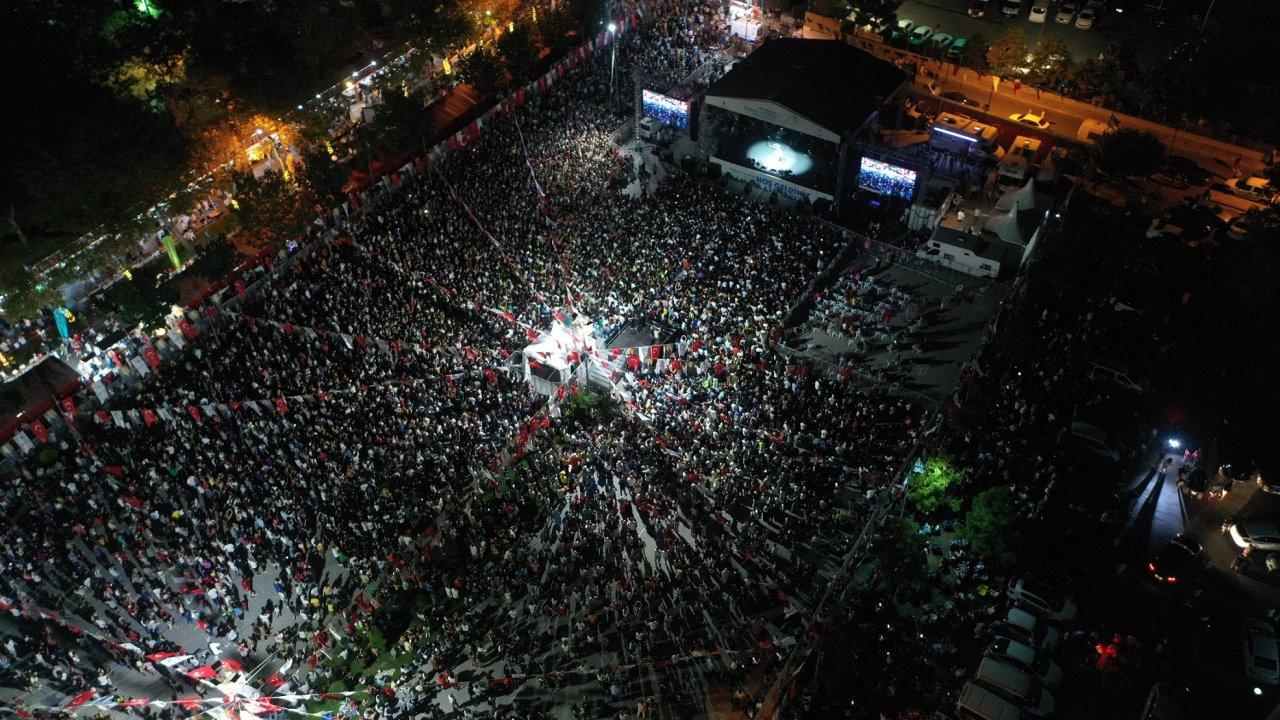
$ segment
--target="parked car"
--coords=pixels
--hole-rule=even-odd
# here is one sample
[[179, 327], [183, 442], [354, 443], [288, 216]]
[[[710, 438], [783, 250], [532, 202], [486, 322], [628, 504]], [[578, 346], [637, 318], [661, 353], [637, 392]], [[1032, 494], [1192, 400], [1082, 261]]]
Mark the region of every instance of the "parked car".
[[1049, 689], [1057, 689], [1061, 684], [1063, 673], [1061, 667], [1042, 653], [1037, 653], [1033, 647], [1009, 638], [996, 638], [989, 643], [985, 651], [986, 656], [994, 657], [1017, 666], [1030, 673]]
[[947, 58], [952, 61], [958, 63], [963, 59], [968, 43], [967, 38], [955, 38], [947, 50]]
[[1224, 184], [1235, 194], [1251, 201], [1267, 205], [1274, 203], [1276, 194], [1266, 179], [1257, 177], [1250, 177], [1241, 179], [1227, 179]]
[[1084, 30], [1091, 29], [1095, 23], [1101, 7], [1099, 3], [1091, 0], [1077, 14], [1075, 20], [1075, 28]]
[[932, 39], [932, 46], [937, 49], [940, 54], [946, 50], [954, 40], [954, 36], [944, 33], [935, 33]]
[[1025, 609], [1014, 607], [1009, 609], [1005, 618], [992, 623], [991, 630], [992, 634], [998, 637], [1006, 637], [1041, 650], [1050, 650], [1057, 645], [1061, 635], [1058, 630]]
[[982, 107], [980, 102], [968, 96], [961, 92], [955, 91], [948, 91], [940, 94], [942, 98], [968, 106], [978, 108]]
[[987, 14], [989, 7], [989, 0], [971, 0], [968, 5], [967, 12], [972, 17], [982, 17]]
[[933, 29], [927, 26], [922, 25], [915, 28], [911, 33], [909, 41], [909, 45], [914, 48], [923, 48], [934, 34]]
[[1025, 716], [1021, 707], [1004, 699], [987, 689], [970, 681], [963, 688], [956, 705], [956, 715], [963, 720], [1022, 720]]
[[1017, 123], [1027, 125], [1042, 130], [1048, 129], [1050, 122], [1046, 118], [1044, 113], [1034, 113], [1030, 111], [1024, 113], [1017, 113], [1009, 116], [1009, 119]]
[[1077, 608], [1072, 600], [1045, 584], [1029, 578], [1019, 578], [1009, 583], [1008, 596], [1014, 604], [1024, 608], [1041, 618], [1055, 622], [1066, 622], [1074, 619], [1077, 614]]
[[1244, 619], [1244, 637], [1243, 650], [1246, 676], [1255, 682], [1267, 685], [1274, 685], [1280, 682], [1280, 650], [1278, 650], [1275, 630], [1269, 622], [1254, 618]]
[[1070, 427], [1069, 448], [1074, 451], [1073, 455], [1079, 459], [1103, 460], [1118, 464], [1122, 456], [1120, 449], [1110, 442], [1106, 432], [1096, 426], [1082, 422], [1073, 422]]
[[1164, 170], [1160, 174], [1165, 178], [1179, 184], [1201, 187], [1207, 183], [1213, 174], [1189, 158], [1178, 156], [1168, 156]]
[[892, 43], [897, 42], [910, 36], [915, 27], [915, 22], [907, 19], [901, 19], [891, 28], [888, 34], [888, 41]]
[[1002, 15], [1009, 17], [1015, 17], [1021, 12], [1022, 0], [1003, 0], [1001, 11]]
[[1046, 717], [1053, 713], [1055, 703], [1053, 696], [1025, 671], [1018, 667], [993, 657], [984, 657], [980, 662], [974, 678], [976, 683], [1002, 698], [1020, 706], [1029, 714], [1036, 717]]
[[1070, 24], [1074, 20], [1078, 6], [1076, 2], [1069, 1], [1062, 4], [1059, 8], [1058, 12], [1055, 17], [1055, 21], [1059, 24]]
[[1232, 539], [1238, 547], [1243, 548], [1250, 545], [1254, 550], [1275, 551], [1280, 551], [1280, 526], [1270, 522], [1253, 522], [1233, 523], [1228, 530]]
[[1028, 21], [1035, 23], [1045, 23], [1049, 12], [1049, 3], [1045, 0], [1036, 0], [1031, 7], [1029, 12]]
[[1193, 539], [1183, 534], [1179, 534], [1167, 543], [1164, 547], [1148, 565], [1148, 569], [1155, 581], [1167, 585], [1185, 585], [1198, 575], [1203, 565], [1203, 550], [1200, 544]]
[[1148, 380], [1140, 374], [1130, 365], [1119, 360], [1104, 358], [1094, 362], [1090, 371], [1091, 376], [1105, 380], [1131, 392], [1142, 394], [1149, 392], [1150, 384]]

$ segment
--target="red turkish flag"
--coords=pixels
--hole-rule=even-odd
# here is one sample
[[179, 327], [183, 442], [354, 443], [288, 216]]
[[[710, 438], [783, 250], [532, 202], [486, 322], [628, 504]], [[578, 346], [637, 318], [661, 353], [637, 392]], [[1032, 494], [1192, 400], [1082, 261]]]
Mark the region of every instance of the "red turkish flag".
[[189, 414], [197, 423], [201, 422], [202, 417], [200, 412], [198, 408], [194, 406], [187, 406], [187, 410]]
[[237, 295], [243, 296], [246, 291], [246, 287], [242, 279], [237, 279], [234, 283], [234, 287], [236, 291]]
[[178, 324], [180, 330], [185, 338], [189, 341], [194, 340], [197, 335], [197, 329], [184, 317]]
[[149, 409], [142, 409], [141, 414], [145, 424], [149, 427], [153, 425], [158, 419], [156, 413]]
[[280, 413], [283, 414], [288, 412], [289, 407], [286, 400], [283, 396], [279, 396], [274, 399], [275, 406]]
[[528, 338], [531, 342], [536, 342], [539, 336], [534, 330], [530, 328], [526, 328], [526, 334]]
[[67, 705], [67, 709], [73, 709], [82, 706], [96, 697], [97, 693], [95, 690], [89, 690], [77, 695], [71, 699]]
[[484, 368], [484, 375], [489, 383], [496, 383], [497, 379], [497, 376], [494, 370], [490, 368]]
[[42, 443], [47, 443], [50, 438], [50, 433], [48, 429], [43, 423], [38, 420], [35, 420], [28, 426], [37, 439]]
[[210, 679], [216, 676], [216, 672], [213, 667], [207, 665], [191, 669], [184, 674], [193, 679]]
[[160, 358], [156, 350], [152, 347], [148, 346], [142, 352], [143, 358], [153, 372], [157, 370], [161, 363]]
[[73, 397], [68, 396], [61, 399], [60, 404], [64, 413], [71, 415], [76, 414], [76, 406]]

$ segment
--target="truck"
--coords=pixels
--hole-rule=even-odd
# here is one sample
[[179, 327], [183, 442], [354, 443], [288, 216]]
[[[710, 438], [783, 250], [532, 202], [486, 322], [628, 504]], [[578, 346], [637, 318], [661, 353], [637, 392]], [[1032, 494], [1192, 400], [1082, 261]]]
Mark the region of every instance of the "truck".
[[930, 145], [937, 148], [964, 155], [976, 155], [1000, 159], [1005, 153], [998, 143], [998, 129], [994, 126], [976, 120], [968, 116], [944, 112], [935, 119], [930, 132]]

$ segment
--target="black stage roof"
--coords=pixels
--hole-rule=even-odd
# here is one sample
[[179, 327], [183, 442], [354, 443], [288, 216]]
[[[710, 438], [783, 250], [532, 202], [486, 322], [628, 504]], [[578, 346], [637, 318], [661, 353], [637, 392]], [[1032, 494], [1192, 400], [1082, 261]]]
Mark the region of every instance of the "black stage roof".
[[722, 97], [776, 102], [797, 114], [840, 135], [861, 126], [882, 103], [907, 81], [908, 75], [892, 64], [837, 40], [817, 40], [794, 38], [775, 38], [766, 42], [745, 58], [737, 62], [727, 74], [710, 86], [705, 95]]

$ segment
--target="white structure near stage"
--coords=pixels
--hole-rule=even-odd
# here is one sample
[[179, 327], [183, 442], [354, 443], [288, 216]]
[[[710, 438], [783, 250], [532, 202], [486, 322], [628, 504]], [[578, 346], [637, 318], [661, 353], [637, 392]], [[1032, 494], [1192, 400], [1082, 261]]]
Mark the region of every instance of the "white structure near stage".
[[589, 319], [577, 316], [570, 324], [554, 320], [550, 330], [539, 334], [538, 339], [526, 346], [522, 354], [524, 379], [538, 392], [550, 396], [555, 396], [558, 390], [572, 379], [575, 367], [584, 359], [590, 357], [598, 348], [598, 340]]

